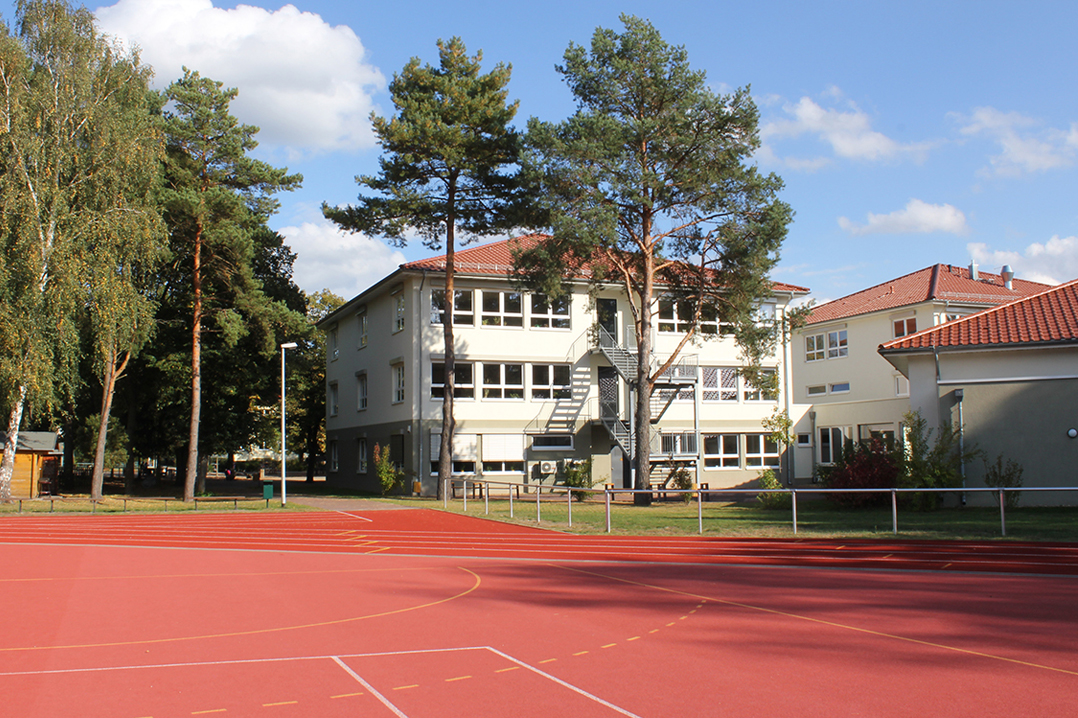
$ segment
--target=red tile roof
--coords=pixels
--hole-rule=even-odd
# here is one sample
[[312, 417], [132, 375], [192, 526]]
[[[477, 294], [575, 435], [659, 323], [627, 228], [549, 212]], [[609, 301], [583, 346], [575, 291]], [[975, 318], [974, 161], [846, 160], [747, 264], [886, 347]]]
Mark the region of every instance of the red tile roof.
[[942, 264], [937, 264], [816, 307], [808, 317], [807, 324], [816, 324], [916, 304], [930, 300], [949, 301], [990, 306], [1012, 301], [1047, 289], [1049, 285], [1013, 278], [1011, 290], [1006, 288], [1000, 275], [979, 271], [979, 280], [972, 279], [968, 268]]
[[[525, 249], [550, 236], [542, 234], [529, 234], [484, 245], [461, 248], [455, 252], [454, 265], [457, 272], [463, 274], [472, 274], [505, 276], [509, 274], [513, 265], [513, 250]], [[445, 255], [438, 256], [402, 264], [401, 268], [406, 270], [445, 271]], [[781, 282], [772, 282], [773, 290], [800, 294], [809, 293], [809, 289]], [[583, 279], [587, 277], [580, 276], [576, 278]]]
[[881, 352], [917, 351], [922, 349], [1043, 344], [1078, 343], [1078, 279], [1065, 284], [1050, 288], [1045, 291], [889, 342], [880, 347]]

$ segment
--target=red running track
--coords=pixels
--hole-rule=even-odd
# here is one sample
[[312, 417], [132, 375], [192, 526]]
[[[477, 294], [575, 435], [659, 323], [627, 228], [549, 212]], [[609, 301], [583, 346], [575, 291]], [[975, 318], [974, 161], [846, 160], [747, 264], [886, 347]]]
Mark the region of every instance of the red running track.
[[6, 619], [0, 638], [0, 680], [5, 716], [108, 716], [132, 718], [175, 716], [771, 716], [1070, 716], [1078, 689], [1077, 547], [1069, 545], [723, 540], [695, 538], [570, 536], [428, 510], [268, 515], [223, 514], [157, 516], [9, 517], [0, 520], [0, 606]]

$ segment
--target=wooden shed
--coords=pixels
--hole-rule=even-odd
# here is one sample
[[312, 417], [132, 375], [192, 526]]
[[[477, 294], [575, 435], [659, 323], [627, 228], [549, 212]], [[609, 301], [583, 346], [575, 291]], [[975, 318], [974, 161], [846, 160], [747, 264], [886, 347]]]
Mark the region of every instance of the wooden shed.
[[[62, 452], [58, 447], [58, 435], [54, 432], [19, 432], [11, 490], [12, 498], [32, 498], [44, 494], [54, 493], [56, 489]], [[0, 447], [6, 440], [6, 432], [0, 432]]]

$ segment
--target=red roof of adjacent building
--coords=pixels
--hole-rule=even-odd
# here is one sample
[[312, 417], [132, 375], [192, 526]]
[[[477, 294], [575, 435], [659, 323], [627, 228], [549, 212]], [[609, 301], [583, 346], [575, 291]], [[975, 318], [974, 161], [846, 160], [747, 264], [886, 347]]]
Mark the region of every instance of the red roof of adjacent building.
[[880, 347], [880, 352], [916, 351], [921, 349], [1067, 343], [1078, 342], [1078, 279], [1065, 284], [1053, 287], [1032, 296], [1026, 297], [886, 343]]
[[[464, 274], [498, 275], [505, 276], [511, 272], [513, 265], [513, 251], [527, 248], [549, 236], [542, 234], [529, 234], [484, 245], [463, 248], [456, 251], [454, 258], [455, 271]], [[408, 270], [444, 271], [446, 266], [445, 255], [433, 257], [402, 264], [400, 268]], [[809, 289], [781, 282], [772, 282], [773, 291], [797, 293], [809, 293]], [[581, 274], [577, 279], [586, 279]]]
[[942, 264], [937, 264], [813, 308], [807, 320], [807, 324], [815, 324], [912, 305], [931, 300], [991, 306], [1012, 301], [1047, 289], [1048, 285], [1016, 278], [1012, 280], [1012, 288], [1008, 289], [1000, 275], [981, 271], [977, 280], [971, 278], [969, 268]]

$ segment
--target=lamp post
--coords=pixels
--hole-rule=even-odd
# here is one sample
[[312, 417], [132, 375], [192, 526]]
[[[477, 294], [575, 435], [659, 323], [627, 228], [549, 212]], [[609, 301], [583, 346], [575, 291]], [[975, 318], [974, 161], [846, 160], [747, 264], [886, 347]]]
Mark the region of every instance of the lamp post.
[[286, 413], [285, 396], [286, 392], [285, 369], [285, 360], [286, 350], [297, 348], [298, 345], [294, 342], [289, 342], [280, 344], [281, 354], [281, 486], [282, 506], [287, 505], [286, 470]]

